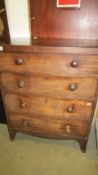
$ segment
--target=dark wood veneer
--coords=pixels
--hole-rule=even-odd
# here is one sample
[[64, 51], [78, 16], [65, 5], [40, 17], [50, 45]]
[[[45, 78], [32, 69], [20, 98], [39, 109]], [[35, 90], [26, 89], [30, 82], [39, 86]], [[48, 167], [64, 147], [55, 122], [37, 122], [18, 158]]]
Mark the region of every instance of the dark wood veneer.
[[[32, 36], [32, 37], [43, 38], [66, 39], [86, 39], [84, 40], [93, 39], [98, 39], [98, 29], [97, 31], [98, 25], [97, 19], [98, 17], [98, 8], [97, 10], [98, 5], [98, 1], [96, 0], [82, 0], [81, 3], [81, 8], [79, 9], [73, 9], [67, 10], [63, 8], [57, 8], [56, 5], [56, 0], [43, 0], [43, 2], [42, 4], [42, 0], [38, 0], [34, 1], [30, 0], [31, 16]], [[33, 20], [34, 18], [35, 16], [35, 20]]]

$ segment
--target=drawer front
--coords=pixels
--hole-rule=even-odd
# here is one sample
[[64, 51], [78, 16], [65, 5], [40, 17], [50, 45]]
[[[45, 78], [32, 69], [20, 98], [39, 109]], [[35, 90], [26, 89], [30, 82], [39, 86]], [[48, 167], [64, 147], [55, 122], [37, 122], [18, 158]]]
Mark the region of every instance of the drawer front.
[[60, 138], [60, 139], [68, 136], [69, 137], [76, 137], [74, 138], [81, 137], [87, 137], [89, 128], [88, 125], [88, 123], [84, 122], [77, 121], [71, 120], [71, 121], [67, 119], [67, 120], [52, 119], [52, 120], [48, 118], [49, 119], [44, 118], [40, 118], [36, 116], [29, 116], [18, 114], [9, 114], [8, 118], [10, 126], [10, 127], [15, 129], [18, 130], [26, 132], [31, 132], [29, 133], [35, 134], [39, 136], [54, 138]]
[[75, 100], [59, 100], [43, 97], [28, 97], [20, 96], [12, 94], [6, 94], [4, 97], [5, 104], [7, 111], [9, 111], [18, 113], [35, 114], [33, 115], [45, 116], [46, 118], [50, 117], [65, 118], [69, 118], [83, 120], [91, 120], [92, 109], [93, 105], [91, 102], [86, 102]]
[[29, 94], [42, 95], [54, 97], [66, 99], [64, 98], [91, 98], [95, 98], [97, 85], [97, 81], [95, 79], [89, 78], [57, 78], [41, 76], [34, 76], [16, 75], [15, 73], [15, 75], [8, 73], [4, 73], [1, 78], [2, 80], [2, 84], [3, 90], [12, 92], [16, 93], [25, 94]]
[[24, 54], [19, 53], [15, 54], [16, 53], [10, 54], [12, 53], [7, 53], [5, 54], [1, 54], [0, 57], [0, 70], [11, 71], [20, 73], [21, 72], [27, 72], [37, 74], [46, 74], [58, 76], [73, 76], [94, 75], [98, 75], [98, 56], [96, 55], [76, 55], [58, 54], [32, 54]]

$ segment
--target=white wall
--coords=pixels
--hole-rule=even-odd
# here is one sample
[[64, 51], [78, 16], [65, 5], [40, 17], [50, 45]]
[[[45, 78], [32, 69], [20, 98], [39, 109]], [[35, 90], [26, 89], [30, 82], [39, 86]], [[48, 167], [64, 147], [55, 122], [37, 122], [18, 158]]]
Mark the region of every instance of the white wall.
[[8, 19], [9, 28], [11, 40], [12, 45], [13, 44], [30, 44], [30, 30], [29, 15], [28, 8], [29, 10], [28, 4], [29, 0], [5, 0], [6, 7]]

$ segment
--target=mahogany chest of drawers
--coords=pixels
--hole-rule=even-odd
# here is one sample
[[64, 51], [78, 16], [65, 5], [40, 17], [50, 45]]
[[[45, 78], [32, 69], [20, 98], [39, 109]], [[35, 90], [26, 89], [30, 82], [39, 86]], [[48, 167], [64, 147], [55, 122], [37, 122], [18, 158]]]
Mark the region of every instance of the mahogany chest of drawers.
[[56, 0], [30, 0], [30, 16], [31, 32], [32, 44], [29, 46], [20, 46], [4, 45], [4, 51], [0, 53], [0, 63], [1, 85], [1, 91], [6, 114], [10, 138], [14, 139], [16, 132], [22, 132], [46, 138], [61, 139], [74, 139], [79, 142], [81, 150], [85, 152], [95, 109], [98, 93], [98, 27], [98, 0], [81, 0], [81, 9], [72, 9], [56, 8]]
[[90, 129], [97, 98], [97, 83], [98, 71], [97, 67], [98, 63], [98, 55], [90, 54], [88, 48], [88, 54], [84, 51], [84, 55], [78, 48], [75, 52], [79, 50], [80, 54], [78, 53], [70, 53], [70, 47], [68, 52], [67, 50], [61, 52], [61, 48], [54, 47], [54, 50], [50, 47], [43, 47], [45, 49], [40, 53], [42, 47], [38, 46], [33, 47], [29, 48], [29, 51], [23, 52], [29, 47], [13, 46], [8, 46], [5, 52], [0, 53], [0, 61], [1, 83], [1, 90], [7, 118], [9, 132], [11, 139], [14, 139], [16, 132], [22, 132], [48, 138], [63, 139], [73, 139], [77, 140], [80, 144], [81, 149], [85, 152]]

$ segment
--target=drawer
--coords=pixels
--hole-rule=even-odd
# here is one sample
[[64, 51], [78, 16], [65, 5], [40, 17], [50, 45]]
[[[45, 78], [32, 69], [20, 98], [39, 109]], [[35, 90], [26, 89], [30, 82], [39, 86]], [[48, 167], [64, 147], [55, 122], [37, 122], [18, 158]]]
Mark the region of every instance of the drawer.
[[7, 73], [3, 73], [1, 78], [2, 80], [2, 84], [3, 90], [21, 94], [26, 94], [31, 95], [31, 94], [48, 96], [52, 97], [63, 98], [63, 99], [68, 98], [81, 98], [95, 98], [97, 85], [97, 81], [95, 79], [89, 78], [58, 78], [42, 76], [30, 76], [13, 74]]
[[43, 117], [44, 115], [47, 119], [48, 116], [54, 118], [52, 117], [63, 118], [69, 118], [83, 120], [91, 120], [91, 117], [93, 105], [91, 102], [87, 102], [76, 100], [61, 100], [48, 98], [44, 97], [40, 97], [36, 96], [28, 97], [20, 96], [12, 94], [5, 94], [4, 97], [5, 104], [7, 111], [9, 111], [19, 113], [31, 114], [38, 115]]
[[10, 127], [15, 129], [21, 131], [34, 134], [35, 135], [46, 137], [55, 138], [60, 138], [60, 139], [64, 138], [68, 136], [69, 137], [73, 137], [77, 138], [80, 137], [84, 137], [86, 138], [88, 134], [89, 126], [88, 128], [88, 123], [80, 121], [68, 120], [63, 119], [63, 120], [58, 119], [54, 119], [46, 118], [48, 119], [44, 118], [35, 116], [30, 116], [18, 114], [9, 114], [8, 118], [10, 126]]
[[94, 76], [98, 75], [98, 56], [96, 55], [88, 55], [64, 54], [33, 54], [35, 53], [30, 54], [12, 53], [14, 54], [8, 53], [3, 53], [1, 54], [0, 55], [0, 70], [7, 71], [11, 71], [20, 73], [21, 72], [26, 72], [36, 74], [46, 74], [58, 76], [78, 76], [89, 75], [87, 76], [94, 75]]

